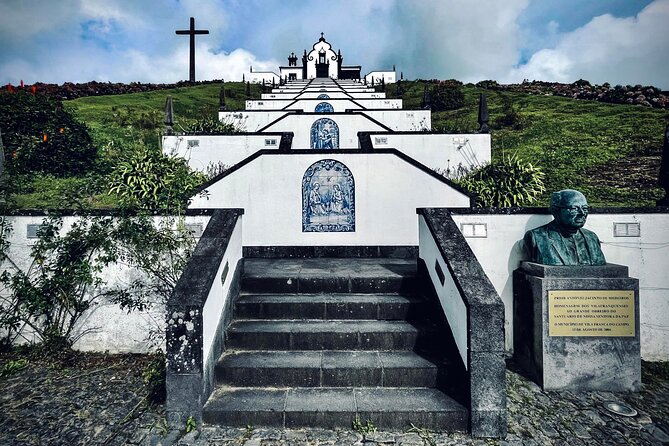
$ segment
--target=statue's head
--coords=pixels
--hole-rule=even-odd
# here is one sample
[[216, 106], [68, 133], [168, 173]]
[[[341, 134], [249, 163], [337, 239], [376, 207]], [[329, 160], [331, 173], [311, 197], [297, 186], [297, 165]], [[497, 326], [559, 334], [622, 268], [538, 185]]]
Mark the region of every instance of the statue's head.
[[574, 232], [584, 226], [589, 212], [589, 208], [585, 196], [579, 191], [570, 189], [567, 189], [552, 193], [550, 205], [550, 211], [560, 229], [569, 232]]

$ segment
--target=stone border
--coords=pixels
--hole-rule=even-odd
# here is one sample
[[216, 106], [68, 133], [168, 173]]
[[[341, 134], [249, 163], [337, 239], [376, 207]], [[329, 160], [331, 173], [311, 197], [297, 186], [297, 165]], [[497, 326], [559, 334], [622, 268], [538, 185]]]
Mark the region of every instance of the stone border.
[[357, 246], [329, 246], [243, 246], [243, 254], [245, 258], [317, 258], [321, 257], [340, 258], [387, 258], [416, 259], [418, 256], [418, 246], [409, 245]]
[[207, 358], [203, 358], [203, 310], [211, 289], [229, 245], [233, 231], [243, 213], [243, 209], [221, 209], [214, 212], [171, 296], [166, 306], [166, 388], [167, 392], [166, 409], [168, 419], [171, 423], [182, 424], [191, 415], [199, 422], [202, 418], [202, 408], [213, 389], [213, 366], [224, 349], [223, 340], [223, 332], [232, 315], [232, 306], [234, 299], [239, 292], [242, 265], [231, 265], [235, 272], [231, 279], [226, 308], [224, 308], [211, 351]]
[[507, 416], [505, 382], [504, 318], [504, 305], [448, 210], [444, 208], [417, 209], [417, 214], [422, 215], [445, 263], [467, 310], [467, 360], [470, 419], [470, 429], [473, 436], [503, 438], [507, 431]]

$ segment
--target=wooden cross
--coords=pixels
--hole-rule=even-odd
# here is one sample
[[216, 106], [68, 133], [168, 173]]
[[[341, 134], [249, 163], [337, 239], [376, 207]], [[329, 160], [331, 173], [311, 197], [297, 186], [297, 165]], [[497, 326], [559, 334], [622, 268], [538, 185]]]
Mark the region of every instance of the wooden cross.
[[190, 35], [190, 59], [189, 82], [195, 82], [195, 35], [209, 34], [209, 30], [195, 30], [195, 21], [193, 17], [190, 17], [190, 29], [186, 30], [177, 30], [176, 33], [178, 35]]

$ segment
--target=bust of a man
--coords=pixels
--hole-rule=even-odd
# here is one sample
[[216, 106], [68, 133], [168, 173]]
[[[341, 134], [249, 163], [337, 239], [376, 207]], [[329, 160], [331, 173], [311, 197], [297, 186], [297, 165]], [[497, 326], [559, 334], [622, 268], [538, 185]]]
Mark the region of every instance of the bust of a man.
[[527, 232], [524, 237], [525, 246], [531, 262], [549, 265], [605, 265], [606, 261], [600, 245], [600, 241], [595, 233], [583, 228], [587, 218], [589, 210], [585, 196], [580, 191], [565, 189], [552, 194], [550, 206], [550, 210], [554, 220], [547, 224]]

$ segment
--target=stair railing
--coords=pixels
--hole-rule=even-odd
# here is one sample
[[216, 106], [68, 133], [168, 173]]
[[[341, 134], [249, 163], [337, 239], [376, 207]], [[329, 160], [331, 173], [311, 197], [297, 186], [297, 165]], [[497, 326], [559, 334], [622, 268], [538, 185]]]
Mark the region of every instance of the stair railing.
[[232, 305], [239, 292], [241, 275], [243, 268], [242, 245], [242, 209], [219, 209], [214, 211], [167, 304], [166, 325], [166, 388], [167, 392], [166, 407], [168, 422], [174, 425], [182, 425], [190, 416], [201, 423], [203, 406], [214, 388], [214, 365], [224, 350], [224, 332], [232, 317]]
[[425, 279], [432, 286], [447, 319], [466, 371], [470, 416], [470, 431], [475, 437], [505, 438], [507, 430], [506, 417], [505, 361], [504, 338], [504, 304], [447, 209], [439, 208], [419, 209], [419, 257], [423, 264], [421, 272], [427, 275]]

